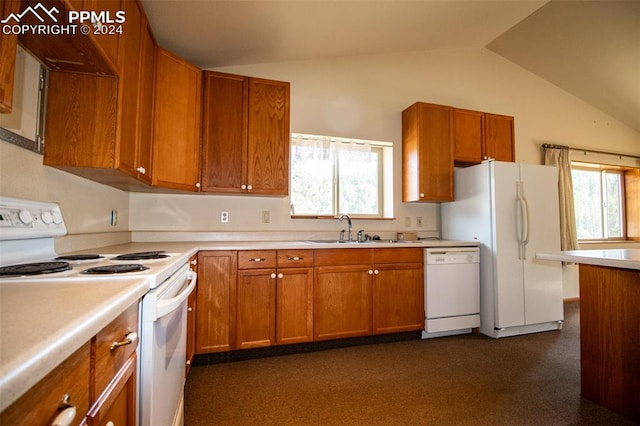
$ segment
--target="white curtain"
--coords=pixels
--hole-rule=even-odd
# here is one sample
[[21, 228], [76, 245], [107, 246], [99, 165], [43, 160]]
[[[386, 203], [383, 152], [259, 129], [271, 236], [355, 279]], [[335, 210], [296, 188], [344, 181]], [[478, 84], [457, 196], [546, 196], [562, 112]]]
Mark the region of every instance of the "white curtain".
[[557, 166], [558, 172], [558, 185], [560, 209], [561, 250], [578, 250], [578, 245], [575, 216], [571, 168], [570, 149], [567, 147], [545, 147], [545, 164]]
[[291, 133], [291, 143], [293, 147], [301, 147], [305, 148], [305, 157], [310, 158], [324, 160], [331, 160], [335, 159], [338, 151], [342, 150], [366, 152], [371, 152], [371, 145], [368, 141], [340, 138], [327, 136]]

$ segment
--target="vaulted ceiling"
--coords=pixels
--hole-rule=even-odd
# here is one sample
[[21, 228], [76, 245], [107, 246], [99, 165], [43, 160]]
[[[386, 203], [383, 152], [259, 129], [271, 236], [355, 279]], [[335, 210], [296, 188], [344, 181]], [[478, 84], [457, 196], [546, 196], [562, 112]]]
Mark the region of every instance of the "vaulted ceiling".
[[487, 48], [580, 98], [640, 132], [640, 0], [416, 0], [295, 0], [287, 1], [265, 0], [142, 0], [157, 39], [161, 45], [202, 68], [408, 51], [472, 48]]

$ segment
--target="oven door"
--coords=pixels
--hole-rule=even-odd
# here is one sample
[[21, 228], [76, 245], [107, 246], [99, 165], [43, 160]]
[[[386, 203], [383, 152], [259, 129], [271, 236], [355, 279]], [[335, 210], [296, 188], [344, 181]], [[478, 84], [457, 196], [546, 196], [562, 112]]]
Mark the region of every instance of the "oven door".
[[187, 298], [196, 286], [197, 274], [189, 269], [188, 265], [185, 265], [169, 279], [146, 295], [142, 301], [141, 335], [140, 340], [141, 347], [140, 366], [140, 426], [162, 425], [183, 425], [183, 405], [186, 353], [186, 334]]

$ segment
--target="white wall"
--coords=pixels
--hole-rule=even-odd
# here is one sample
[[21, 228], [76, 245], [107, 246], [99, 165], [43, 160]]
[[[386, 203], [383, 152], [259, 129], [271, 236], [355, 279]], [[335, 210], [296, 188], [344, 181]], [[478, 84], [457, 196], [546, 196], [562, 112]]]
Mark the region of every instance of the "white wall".
[[[401, 111], [415, 101], [425, 101], [516, 116], [516, 160], [522, 162], [539, 163], [541, 158], [539, 144], [547, 141], [583, 147], [625, 152], [638, 152], [640, 137], [638, 133], [563, 91], [486, 49], [406, 53], [244, 66], [222, 69], [226, 72], [291, 81], [291, 131], [390, 141], [394, 143], [395, 171], [394, 179], [396, 220], [372, 221], [356, 221], [355, 228], [381, 232], [411, 229], [427, 233], [439, 230], [439, 206], [435, 204], [405, 204], [400, 202], [401, 186]], [[0, 141], [0, 195], [60, 202], [71, 234], [92, 236], [107, 232], [146, 231], [338, 231], [343, 226], [332, 220], [290, 220], [289, 215], [289, 199], [193, 195], [130, 194], [41, 165], [41, 156]], [[115, 227], [108, 225], [111, 209], [118, 209], [120, 219]], [[219, 224], [219, 210], [229, 210], [229, 224]], [[271, 224], [261, 223], [262, 209], [271, 211]], [[424, 228], [415, 228], [416, 216], [423, 217]], [[412, 226], [405, 226], [405, 218], [410, 218]]]
[[[640, 152], [640, 134], [576, 98], [486, 49], [426, 52], [418, 52], [241, 66], [216, 69], [221, 71], [291, 82], [291, 131], [394, 142], [394, 162], [395, 220], [379, 221], [359, 221], [354, 227], [377, 231], [413, 230], [424, 231], [439, 229], [439, 208], [437, 204], [406, 204], [401, 202], [401, 111], [417, 100], [515, 116], [516, 140], [516, 161], [540, 164], [542, 155], [539, 145], [546, 142], [601, 149], [604, 140], [609, 151]], [[319, 220], [293, 220], [289, 218], [289, 198], [265, 198], [131, 194], [131, 227], [133, 231], [154, 230], [217, 231], [256, 230], [275, 231], [298, 230], [339, 230], [342, 226], [335, 221]], [[219, 223], [219, 210], [229, 210], [230, 222], [226, 224]], [[261, 210], [271, 211], [271, 224], [261, 224]], [[416, 216], [423, 216], [424, 228], [415, 228]], [[405, 227], [405, 217], [410, 217], [411, 227]]]

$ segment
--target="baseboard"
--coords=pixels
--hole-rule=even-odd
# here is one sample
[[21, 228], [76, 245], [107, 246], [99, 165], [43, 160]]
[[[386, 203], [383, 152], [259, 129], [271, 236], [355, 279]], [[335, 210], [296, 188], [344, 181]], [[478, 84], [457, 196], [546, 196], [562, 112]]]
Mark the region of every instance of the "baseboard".
[[571, 302], [579, 302], [580, 298], [578, 297], [572, 297], [568, 298], [564, 298], [563, 301], [564, 303]]

